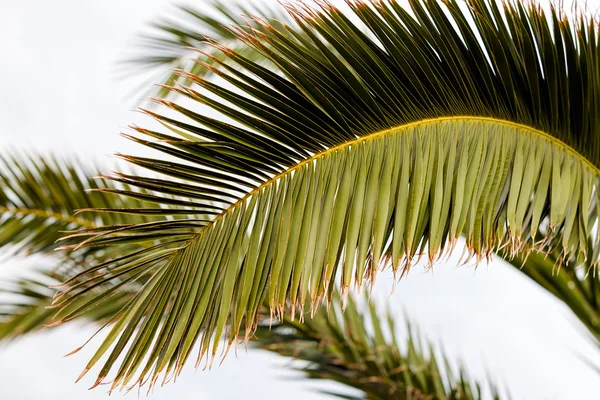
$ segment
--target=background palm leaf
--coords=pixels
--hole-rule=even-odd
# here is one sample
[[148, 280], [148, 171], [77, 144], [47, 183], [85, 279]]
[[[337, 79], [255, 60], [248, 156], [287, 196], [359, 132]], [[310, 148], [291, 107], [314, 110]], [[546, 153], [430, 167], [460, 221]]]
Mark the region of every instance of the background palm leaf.
[[[93, 229], [118, 224], [122, 225], [143, 223], [154, 220], [155, 217], [132, 213], [137, 208], [147, 208], [148, 204], [133, 198], [107, 194], [112, 190], [128, 190], [128, 186], [99, 177], [99, 168], [87, 166], [79, 160], [37, 154], [23, 155], [7, 154], [0, 154], [0, 185], [3, 189], [0, 193], [0, 246], [14, 255], [27, 255], [37, 253], [56, 255], [56, 241], [65, 235], [65, 231], [78, 230], [84, 228]], [[127, 210], [127, 213], [88, 213], [82, 212], [74, 215], [77, 210], [105, 208]], [[65, 245], [75, 243], [66, 241]]]
[[[247, 29], [262, 29], [262, 25], [244, 16], [259, 16], [264, 20], [277, 26], [291, 23], [291, 19], [282, 9], [256, 3], [248, 5], [244, 2], [237, 2], [214, 0], [202, 10], [187, 6], [179, 6], [171, 16], [160, 22], [151, 24], [151, 33], [142, 36], [138, 42], [139, 54], [123, 61], [125, 69], [138, 75], [141, 69], [150, 71], [157, 77], [150, 82], [166, 85], [190, 84], [189, 80], [172, 70], [181, 69], [200, 77], [208, 77], [212, 74], [211, 66], [215, 63], [214, 58], [222, 60], [226, 57], [210, 43], [215, 42], [227, 45], [250, 60], [261, 63], [270, 62], [253, 48], [238, 40], [236, 34], [230, 30], [234, 26], [247, 26]], [[152, 94], [158, 97], [167, 97], [172, 93], [168, 88], [160, 87]], [[198, 50], [207, 53], [202, 54]]]
[[[457, 377], [446, 358], [436, 360], [434, 348], [430, 345], [425, 353], [422, 348], [422, 344], [409, 325], [407, 338], [404, 346], [399, 346], [396, 325], [392, 318], [377, 310], [374, 304], [368, 300], [362, 305], [351, 296], [344, 312], [335, 301], [331, 310], [320, 309], [312, 318], [300, 321], [285, 317], [280, 321], [274, 323], [265, 318], [259, 325], [253, 345], [289, 357], [310, 362], [299, 369], [310, 378], [332, 380], [363, 390], [366, 399], [380, 400], [397, 399], [480, 399], [486, 397], [496, 399], [504, 398], [492, 384], [485, 390], [484, 385], [474, 384], [462, 368]], [[333, 393], [342, 398], [355, 398]]]
[[[510, 4], [501, 9], [493, 2], [470, 0], [466, 12], [458, 2], [412, 1], [410, 14], [395, 1], [350, 4], [360, 22], [358, 26], [339, 10], [325, 2], [320, 9], [298, 8], [289, 10], [302, 32], [261, 23], [262, 31], [239, 29], [237, 37], [276, 65], [278, 74], [224, 47], [225, 62], [215, 58], [215, 75], [239, 91], [184, 73], [200, 90], [177, 87], [174, 91], [224, 114], [219, 120], [168, 101], [161, 102], [181, 114], [176, 118], [150, 113], [171, 128], [168, 134], [137, 128], [139, 133], [159, 140], [135, 139], [180, 161], [128, 157], [134, 164], [171, 176], [171, 180], [128, 176], [127, 183], [149, 190], [152, 201], [178, 207], [167, 222], [89, 232], [85, 245], [107, 245], [155, 240], [200, 228], [181, 248], [151, 248], [107, 267], [103, 276], [149, 274], [153, 276], [127, 306], [86, 371], [114, 345], [96, 383], [106, 378], [127, 343], [133, 343], [115, 383], [127, 381], [149, 355], [138, 382], [180, 369], [202, 332], [201, 353], [213, 357], [227, 325], [230, 345], [242, 327], [247, 338], [255, 328], [263, 299], [280, 315], [288, 301], [297, 311], [310, 302], [316, 308], [325, 294], [332, 294], [338, 271], [343, 289], [373, 277], [378, 268], [387, 264], [402, 273], [427, 249], [433, 262], [464, 233], [469, 251], [482, 258], [505, 246], [511, 255], [532, 250], [559, 251], [561, 260], [591, 257], [594, 266], [599, 248], [591, 228], [597, 218], [596, 184], [599, 159], [598, 125], [593, 122], [599, 106], [597, 23], [582, 17], [572, 23], [556, 9], [547, 14], [534, 5]], [[68, 286], [58, 300], [67, 307], [88, 284]], [[93, 268], [72, 278], [78, 282], [100, 269]], [[196, 220], [178, 218], [182, 213], [204, 215]]]
[[[364, 305], [350, 297], [346, 311], [342, 312], [337, 304], [329, 312], [324, 309], [319, 310], [315, 316], [301, 321], [287, 318], [277, 321], [272, 321], [266, 306], [261, 313], [256, 336], [249, 346], [307, 362], [301, 369], [309, 379], [332, 380], [362, 391], [366, 399], [481, 399], [492, 394], [493, 399], [508, 398], [501, 395], [494, 385], [486, 383], [475, 383], [462, 367], [457, 375], [445, 355], [438, 362], [432, 345], [428, 345], [425, 351], [422, 347], [422, 339], [408, 326], [406, 339], [400, 339], [396, 324], [390, 316], [379, 317], [374, 303], [367, 301]], [[0, 303], [0, 341], [10, 340], [52, 325], [56, 310], [50, 307], [53, 293], [47, 286], [58, 282], [59, 277], [40, 273], [37, 278], [20, 279], [12, 285], [3, 285], [1, 295], [13, 294], [15, 301]], [[77, 320], [101, 326], [111, 321], [116, 313], [137, 291], [132, 289], [127, 289], [83, 315]], [[339, 393], [329, 393], [336, 397], [353, 398]]]
[[[3, 281], [0, 293], [0, 341], [12, 340], [35, 331], [51, 327], [56, 321], [57, 310], [51, 307], [55, 291], [47, 286], [56, 285], [66, 278], [55, 269], [35, 271], [34, 277], [21, 278]], [[135, 293], [135, 287], [114, 294], [109, 300], [99, 304], [78, 316], [77, 320], [104, 324], [110, 321]], [[82, 296], [79, 302], [73, 304], [72, 308], [78, 308], [94, 296], [111, 288], [111, 285], [102, 285], [86, 297]]]
[[[152, 222], [165, 217], [136, 214], [133, 210], [149, 205], [135, 198], [110, 195], [111, 190], [130, 190], [127, 185], [99, 177], [99, 169], [74, 158], [67, 158], [36, 154], [24, 155], [18, 152], [0, 154], [0, 183], [3, 189], [0, 193], [0, 246], [6, 255], [17, 256], [40, 254], [50, 257], [40, 263], [48, 267], [30, 271], [22, 271], [19, 278], [3, 281], [0, 291], [0, 340], [10, 339], [42, 328], [53, 323], [58, 310], [50, 308], [55, 291], [47, 286], [59, 284], [75, 271], [80, 271], [83, 265], [98, 265], [122, 255], [139, 249], [134, 243], [120, 248], [92, 248], [75, 251], [56, 251], [59, 246], [56, 242], [69, 231], [85, 228], [96, 229], [117, 224], [124, 226]], [[93, 296], [106, 292], [121, 281], [116, 280], [94, 287], [88, 295], [72, 305], [70, 310], [78, 310], [77, 314], [93, 321], [105, 321], [123, 306], [136, 290], [135, 286], [124, 292], [114, 293], [107, 302], [95, 303], [95, 308], [83, 307]], [[89, 209], [127, 210], [127, 213], [89, 212], [79, 212]], [[78, 241], [67, 241], [63, 244], [68, 245]]]

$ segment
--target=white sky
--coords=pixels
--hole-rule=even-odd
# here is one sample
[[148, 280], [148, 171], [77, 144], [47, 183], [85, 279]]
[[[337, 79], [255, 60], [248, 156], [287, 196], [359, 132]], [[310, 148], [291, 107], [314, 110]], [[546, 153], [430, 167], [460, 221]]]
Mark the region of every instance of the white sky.
[[[131, 82], [116, 80], [115, 62], [123, 57], [141, 25], [168, 9], [169, 0], [121, 0], [117, 1], [81, 0], [0, 0], [0, 148], [28, 147], [65, 154], [92, 156], [106, 164], [114, 151], [135, 152], [138, 148], [118, 136], [125, 126], [140, 117], [131, 111], [134, 105], [125, 95], [131, 90]], [[475, 270], [470, 267], [454, 267], [451, 259], [446, 265], [438, 265], [433, 273], [423, 273], [416, 267], [388, 299], [400, 318], [403, 309], [417, 323], [425, 336], [443, 345], [455, 359], [461, 358], [475, 377], [484, 377], [487, 370], [495, 382], [509, 386], [515, 399], [561, 399], [590, 398], [597, 394], [600, 377], [577, 359], [576, 353], [584, 354], [600, 365], [600, 351], [584, 337], [584, 330], [565, 307], [518, 272], [498, 261]], [[0, 348], [0, 399], [103, 399], [107, 397], [105, 389], [86, 390], [93, 378], [78, 384], [73, 383], [94, 348], [88, 347], [80, 354], [66, 358], [62, 356], [85, 341], [93, 331], [90, 327], [73, 326], [33, 335]], [[152, 399], [269, 399], [326, 399], [312, 389], [333, 387], [297, 379], [301, 376], [281, 367], [290, 362], [263, 352], [252, 351], [237, 358], [230, 356], [223, 365], [208, 372], [187, 367], [178, 382], [155, 390]], [[391, 278], [382, 276], [375, 292], [380, 299], [388, 297]], [[2, 266], [4, 275], [10, 269], [26, 268], [29, 263], [16, 261]], [[600, 0], [588, 1], [590, 8], [600, 5]], [[136, 398], [132, 392], [126, 398]]]

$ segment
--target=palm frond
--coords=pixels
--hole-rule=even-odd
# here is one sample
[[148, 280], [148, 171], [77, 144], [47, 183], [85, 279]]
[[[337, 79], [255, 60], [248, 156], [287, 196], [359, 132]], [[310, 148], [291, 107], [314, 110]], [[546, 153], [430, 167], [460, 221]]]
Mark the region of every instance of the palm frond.
[[[49, 289], [48, 285], [57, 285], [81, 269], [84, 264], [89, 267], [117, 260], [122, 256], [140, 249], [134, 243], [118, 248], [90, 248], [75, 252], [57, 252], [57, 240], [65, 235], [65, 231], [77, 231], [83, 228], [96, 229], [116, 225], [125, 226], [164, 220], [160, 214], [147, 215], [147, 203], [133, 197], [114, 196], [109, 193], [114, 190], [130, 190], [126, 184], [99, 177], [99, 169], [74, 158], [4, 152], [0, 157], [0, 185], [3, 189], [0, 193], [0, 246], [11, 255], [27, 255], [37, 253], [53, 256], [59, 254], [59, 260], [45, 260], [52, 268], [39, 268], [33, 276], [1, 281], [0, 289], [0, 340], [11, 339], [53, 323], [59, 311], [51, 306], [55, 290]], [[96, 321], [107, 319], [126, 304], [125, 299], [132, 297], [132, 287], [124, 285], [117, 277], [94, 287], [66, 310], [71, 317], [80, 316]], [[89, 302], [101, 293], [112, 293], [108, 302]], [[129, 292], [115, 292], [115, 286], [128, 288]], [[144, 214], [135, 213], [135, 209], [144, 207]], [[136, 190], [135, 195], [142, 195], [144, 191]], [[79, 243], [75, 240], [65, 244]], [[85, 211], [94, 208], [94, 212]]]
[[[279, 9], [263, 4], [246, 5], [246, 2], [213, 0], [208, 4], [204, 5], [202, 9], [189, 6], [178, 6], [172, 15], [160, 22], [151, 24], [150, 33], [142, 35], [138, 41], [137, 54], [124, 60], [124, 71], [138, 75], [141, 70], [153, 71], [157, 78], [151, 82], [166, 85], [182, 84], [186, 86], [192, 84], [188, 79], [172, 70], [184, 70], [198, 77], [208, 78], [212, 73], [213, 59], [224, 60], [224, 55], [210, 44], [216, 42], [227, 45], [248, 59], [260, 63], [269, 61], [253, 48], [240, 41], [232, 30], [233, 26], [247, 26], [247, 30], [262, 28], [261, 24], [245, 16], [261, 17], [264, 21], [281, 26], [285, 23], [292, 23], [288, 14]], [[172, 92], [167, 88], [159, 86], [154, 95], [158, 97], [168, 97]]]
[[[11, 155], [6, 152], [0, 155], [0, 243], [0, 247], [6, 247], [13, 255], [26, 255], [36, 253], [53, 254], [57, 247], [56, 241], [65, 235], [65, 231], [97, 228], [119, 224], [136, 224], [153, 220], [153, 217], [132, 213], [132, 209], [147, 208], [147, 203], [131, 198], [109, 195], [110, 190], [124, 190], [126, 186], [113, 181], [98, 177], [99, 169], [85, 166], [83, 162], [59, 157], [35, 155]], [[89, 213], [83, 212], [73, 215], [77, 210], [105, 208], [115, 211], [126, 209], [127, 213]]]
[[508, 261], [516, 268], [565, 304], [583, 324], [600, 346], [600, 277], [596, 269], [590, 266], [591, 258], [586, 260], [582, 265], [561, 265], [559, 254], [537, 254], [533, 253], [527, 257], [516, 257]]
[[407, 339], [399, 344], [398, 333], [395, 322], [390, 315], [381, 314], [372, 302], [367, 301], [365, 307], [350, 296], [347, 307], [343, 312], [336, 301], [331, 310], [320, 309], [314, 317], [301, 321], [285, 317], [280, 321], [273, 323], [266, 318], [260, 323], [256, 333], [256, 339], [250, 345], [309, 363], [299, 368], [310, 379], [332, 380], [363, 391], [365, 399], [377, 400], [460, 399], [505, 398], [494, 385], [473, 383], [463, 368], [456, 374], [445, 356], [437, 360], [431, 344], [424, 351], [422, 341], [409, 324]]
[[[395, 321], [388, 314], [380, 317], [374, 303], [368, 301], [366, 310], [351, 296], [347, 308], [343, 313], [337, 302], [329, 312], [322, 308], [314, 316], [301, 321], [287, 317], [279, 321], [272, 321], [266, 307], [261, 315], [260, 322], [250, 346], [309, 363], [299, 369], [310, 379], [332, 380], [363, 391], [367, 399], [483, 399], [484, 386], [496, 399], [504, 398], [494, 385], [474, 383], [462, 368], [456, 373], [445, 356], [437, 361], [433, 347], [429, 344], [424, 351], [419, 335], [408, 325], [406, 340], [400, 343]], [[39, 271], [36, 277], [18, 279], [10, 285], [3, 284], [1, 295], [13, 294], [12, 300], [0, 303], [0, 341], [11, 340], [52, 326], [57, 311], [50, 307], [53, 293], [47, 286], [58, 283], [57, 276]], [[79, 323], [90, 323], [101, 326], [111, 321], [117, 311], [136, 293], [129, 289], [77, 319]]]
[[[27, 334], [51, 327], [55, 322], [59, 310], [52, 307], [52, 302], [55, 291], [49, 287], [60, 283], [64, 278], [64, 274], [57, 273], [56, 268], [49, 271], [42, 269], [35, 271], [29, 271], [31, 276], [8, 280], [3, 280], [0, 289], [0, 342], [12, 340]], [[96, 324], [107, 324], [135, 293], [135, 288], [128, 288], [127, 290], [116, 293], [107, 301], [101, 303], [81, 314], [75, 320], [79, 322], [92, 322]], [[110, 285], [105, 285], [92, 291], [87, 297], [82, 296], [77, 303], [72, 304], [71, 308], [78, 308], [100, 293], [111, 289]]]
[[[362, 391], [367, 399], [431, 399], [464, 400], [485, 398], [484, 392], [494, 399], [507, 398], [491, 383], [480, 384], [473, 381], [462, 367], [457, 373], [445, 356], [437, 360], [432, 344], [424, 350], [422, 338], [407, 323], [407, 338], [400, 341], [395, 322], [389, 314], [380, 316], [374, 303], [367, 300], [364, 305], [351, 296], [343, 313], [338, 303], [334, 303], [332, 310], [321, 309], [312, 317], [300, 320], [286, 317], [279, 321], [272, 321], [266, 306], [263, 310], [251, 347], [266, 350], [282, 356], [309, 362], [299, 369], [310, 379], [332, 380]], [[57, 310], [50, 307], [53, 291], [47, 288], [59, 282], [60, 276], [39, 271], [35, 277], [18, 279], [9, 285], [3, 284], [0, 295], [13, 297], [0, 304], [0, 342], [14, 339], [53, 326]], [[135, 295], [136, 290], [131, 288], [117, 294], [117, 296], [77, 318], [77, 322], [101, 326], [111, 321], [117, 311]], [[343, 397], [340, 393], [329, 393], [334, 396]]]
[[[325, 297], [330, 299], [338, 280], [344, 295], [351, 286], [373, 281], [378, 270], [388, 266], [401, 275], [423, 256], [432, 263], [454, 248], [458, 236], [465, 235], [468, 255], [480, 260], [503, 248], [512, 256], [532, 252], [559, 253], [561, 260], [575, 264], [589, 258], [595, 268], [600, 250], [598, 233], [592, 229], [598, 217], [598, 175], [600, 160], [600, 52], [597, 22], [580, 14], [569, 19], [559, 10], [545, 11], [533, 3], [515, 2], [502, 5], [486, 0], [453, 1], [413, 0], [409, 11], [394, 0], [374, 2], [349, 1], [355, 19], [325, 1], [316, 8], [300, 5], [287, 8], [299, 28], [279, 27], [256, 20], [262, 30], [237, 29], [236, 36], [276, 65], [277, 73], [223, 46], [224, 61], [213, 59], [219, 83], [181, 73], [201, 89], [178, 87], [171, 90], [222, 114], [218, 119], [166, 100], [158, 101], [180, 117], [147, 112], [169, 128], [167, 133], [135, 128], [141, 137], [133, 140], [169, 155], [169, 161], [130, 156], [125, 159], [165, 177], [127, 176], [127, 184], [149, 191], [142, 198], [176, 208], [165, 222], [83, 231], [66, 239], [85, 238], [79, 246], [108, 246], [151, 241], [152, 246], [100, 268], [94, 267], [74, 276], [56, 300], [67, 307], [88, 286], [116, 275], [132, 277], [143, 272], [152, 276], [126, 306], [85, 372], [110, 351], [96, 382], [100, 384], [114, 367], [119, 370], [115, 385], [139, 371], [138, 383], [155, 382], [159, 375], [178, 372], [190, 356], [194, 343], [200, 340], [200, 356], [214, 357], [222, 337], [230, 343], [252, 336], [264, 301], [281, 318], [288, 303], [292, 310], [317, 309]], [[186, 238], [181, 245], [168, 248], [154, 243], [162, 237]], [[198, 219], [181, 218], [181, 212], [204, 215]], [[124, 364], [118, 356], [131, 344]]]

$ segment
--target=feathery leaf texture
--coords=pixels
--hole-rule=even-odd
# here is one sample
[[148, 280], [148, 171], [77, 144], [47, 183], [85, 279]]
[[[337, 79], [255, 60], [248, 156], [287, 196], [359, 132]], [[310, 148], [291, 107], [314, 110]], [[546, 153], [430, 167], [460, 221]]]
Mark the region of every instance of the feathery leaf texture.
[[[26, 255], [36, 253], [53, 254], [57, 247], [56, 241], [65, 235], [65, 231], [96, 228], [118, 224], [137, 224], [154, 219], [145, 215], [130, 215], [129, 210], [142, 207], [147, 208], [148, 204], [135, 199], [110, 195], [105, 191], [116, 190], [124, 190], [125, 186], [106, 179], [96, 178], [100, 169], [85, 167], [83, 162], [45, 155], [11, 153], [5, 152], [0, 155], [0, 241], [0, 247], [5, 247], [14, 255]], [[128, 211], [128, 213], [79, 213], [75, 215], [76, 210], [108, 208], [116, 211], [120, 209]], [[63, 245], [78, 243], [78, 241], [66, 241]]]
[[[2, 299], [0, 303], [0, 342], [12, 340], [30, 333], [53, 326], [59, 310], [51, 307], [55, 290], [49, 289], [49, 285], [57, 285], [64, 279], [64, 275], [55, 271], [45, 271], [41, 269], [36, 271], [34, 277], [24, 277], [9, 281], [3, 280], [0, 289], [0, 295]], [[116, 293], [110, 300], [101, 303], [79, 315], [77, 320], [98, 323], [108, 323], [136, 292], [133, 288], [127, 290]], [[99, 293], [109, 289], [106, 285], [93, 291], [85, 297], [81, 297], [77, 302], [72, 303], [71, 308], [77, 308]]]
[[[58, 245], [56, 241], [65, 235], [65, 231], [87, 228], [99, 229], [116, 224], [124, 226], [149, 222], [165, 218], [131, 213], [131, 209], [147, 207], [147, 203], [133, 198], [110, 195], [109, 191], [129, 189], [126, 185], [99, 177], [99, 168], [89, 167], [75, 158], [35, 154], [25, 154], [16, 150], [12, 155], [6, 150], [0, 157], [0, 183], [3, 189], [0, 193], [0, 247], [4, 247], [12, 255], [27, 255], [35, 253], [54, 256], [58, 255], [59, 259], [45, 260], [52, 268], [37, 268], [34, 276], [0, 281], [0, 340], [12, 339], [29, 332], [35, 331], [53, 323], [58, 311], [57, 307], [51, 307], [54, 290], [49, 289], [47, 285], [57, 285], [84, 266], [100, 264], [139, 249], [135, 244], [111, 248], [88, 248], [75, 252], [56, 252]], [[94, 321], [107, 320], [123, 307], [138, 287], [127, 286], [128, 291], [115, 293], [114, 285], [122, 283], [118, 278], [92, 287], [86, 295], [63, 310], [71, 319], [81, 316]], [[113, 293], [108, 302], [90, 302], [97, 294]], [[115, 213], [101, 212], [97, 208], [126, 212]], [[83, 211], [94, 207], [94, 212], [83, 212], [73, 215], [77, 211]], [[63, 245], [79, 243], [66, 241]]]
[[[159, 80], [151, 82], [166, 85], [190, 85], [190, 81], [171, 69], [182, 69], [198, 77], [210, 77], [213, 69], [214, 59], [225, 60], [223, 53], [211, 46], [213, 42], [225, 44], [252, 61], [270, 65], [268, 60], [253, 48], [238, 40], [231, 28], [235, 26], [243, 26], [248, 25], [248, 29], [261, 29], [261, 24], [243, 16], [261, 17], [265, 21], [278, 26], [293, 23], [286, 12], [266, 5], [245, 5], [243, 2], [214, 0], [200, 9], [189, 6], [180, 6], [170, 17], [151, 25], [151, 33], [145, 34], [139, 40], [139, 54], [124, 61], [125, 67], [124, 72], [138, 75], [141, 69], [156, 71]], [[168, 88], [160, 86], [153, 94], [164, 99], [172, 93]], [[213, 12], [214, 16], [206, 12], [207, 9]]]
[[[343, 312], [338, 302], [334, 302], [331, 310], [320, 309], [313, 318], [300, 321], [285, 317], [282, 321], [271, 324], [267, 319], [262, 320], [256, 332], [256, 339], [251, 345], [285, 356], [309, 362], [298, 369], [306, 374], [308, 378], [332, 380], [363, 391], [365, 399], [376, 400], [472, 400], [484, 398], [484, 387], [488, 388], [487, 398], [499, 399], [505, 398], [495, 386], [473, 382], [462, 368], [457, 377], [445, 356], [438, 360], [431, 344], [424, 352], [422, 343], [409, 324], [407, 339], [399, 345], [395, 321], [388, 315], [380, 315], [373, 302], [366, 301], [366, 307], [351, 296], [347, 307]], [[330, 393], [347, 399], [340, 393]]]
[[[267, 308], [263, 308], [255, 336], [250, 343], [251, 347], [266, 350], [282, 356], [309, 362], [299, 369], [310, 379], [332, 380], [362, 391], [367, 399], [406, 399], [473, 400], [483, 398], [482, 392], [484, 387], [497, 399], [504, 398], [493, 384], [474, 383], [462, 367], [457, 377], [445, 355], [438, 362], [432, 344], [423, 350], [423, 338], [408, 325], [408, 336], [400, 341], [395, 322], [390, 315], [379, 315], [374, 302], [367, 300], [364, 305], [351, 296], [343, 313], [338, 303], [334, 303], [332, 310], [320, 309], [314, 317], [299, 321], [286, 317], [279, 321], [272, 321]], [[2, 295], [12, 294], [15, 300], [0, 303], [0, 342], [15, 339], [51, 325], [57, 310], [47, 307], [51, 304], [53, 292], [47, 286], [59, 282], [60, 276], [39, 271], [39, 276], [16, 280], [10, 287], [3, 285]], [[110, 322], [118, 310], [135, 294], [135, 290], [127, 289], [84, 315], [77, 321], [100, 326]], [[329, 393], [334, 396], [343, 397], [340, 393]]]
[[[598, 233], [592, 229], [598, 217], [598, 169], [600, 165], [600, 127], [595, 120], [600, 113], [600, 52], [597, 22], [582, 15], [569, 19], [559, 10], [544, 11], [531, 3], [506, 3], [501, 7], [488, 0], [453, 1], [412, 0], [410, 12], [393, 0], [373, 2], [349, 1], [355, 20], [323, 0], [314, 9], [302, 4], [287, 8], [298, 28], [272, 26], [256, 19], [262, 30], [237, 29], [237, 37], [276, 65], [276, 72], [220, 45], [226, 60], [213, 59], [218, 83], [183, 73], [194, 85], [171, 90], [222, 114], [217, 119], [167, 100], [159, 101], [180, 117], [147, 111], [169, 129], [165, 133], [139, 128], [133, 140], [169, 155], [168, 161], [126, 155], [131, 162], [165, 177], [119, 176], [114, 179], [148, 192], [136, 198], [175, 208], [166, 221], [80, 232], [66, 239], [85, 238], [78, 246], [106, 246], [150, 242], [147, 248], [74, 275], [56, 301], [67, 306], [91, 285], [118, 277], [128, 280], [147, 273], [152, 276], [124, 308], [85, 373], [108, 353], [96, 385], [117, 369], [114, 385], [150, 382], [180, 371], [198, 340], [201, 357], [213, 358], [223, 336], [230, 345], [241, 337], [251, 338], [264, 300], [279, 318], [289, 302], [292, 314], [308, 305], [314, 312], [325, 298], [331, 298], [338, 279], [344, 295], [349, 287], [374, 280], [377, 270], [389, 265], [401, 276], [422, 256], [433, 262], [452, 249], [458, 236], [465, 235], [469, 254], [479, 260], [502, 248], [512, 255], [535, 251], [560, 253], [560, 261], [576, 263], [589, 258], [594, 268], [598, 260]], [[167, 237], [178, 241], [174, 246], [156, 242]]]

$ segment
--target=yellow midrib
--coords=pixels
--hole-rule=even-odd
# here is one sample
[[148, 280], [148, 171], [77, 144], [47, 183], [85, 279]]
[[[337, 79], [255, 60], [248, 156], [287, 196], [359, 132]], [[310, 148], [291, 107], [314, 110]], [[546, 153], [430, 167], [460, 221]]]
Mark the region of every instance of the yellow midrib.
[[85, 220], [71, 216], [65, 215], [61, 213], [53, 212], [41, 209], [10, 208], [2, 206], [0, 206], [0, 213], [8, 213], [24, 215], [32, 215], [44, 218], [53, 218], [59, 221], [66, 223], [74, 223], [80, 226], [92, 229], [99, 227], [89, 220]]
[[278, 174], [274, 176], [242, 197], [196, 233], [193, 237], [200, 234], [206, 229], [212, 226], [220, 219], [238, 206], [251, 196], [257, 193], [265, 187], [273, 183], [283, 176], [313, 161], [343, 148], [349, 147], [366, 141], [375, 139], [394, 131], [409, 129], [416, 126], [449, 121], [491, 122], [498, 124], [520, 128], [542, 137], [568, 152], [583, 160], [586, 165], [597, 175], [600, 175], [600, 169], [567, 144], [545, 132], [523, 124], [491, 117], [473, 116], [448, 116], [435, 118], [425, 119], [390, 128], [357, 138], [353, 140], [347, 141], [323, 151], [315, 154], [309, 158], [300, 162]]

